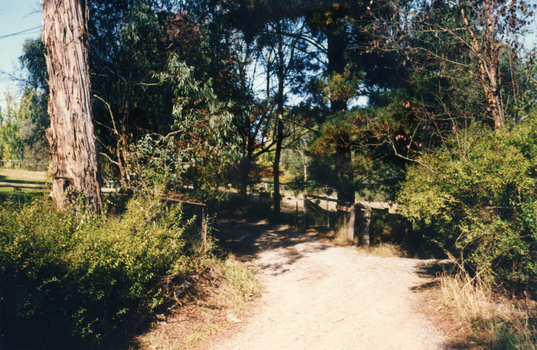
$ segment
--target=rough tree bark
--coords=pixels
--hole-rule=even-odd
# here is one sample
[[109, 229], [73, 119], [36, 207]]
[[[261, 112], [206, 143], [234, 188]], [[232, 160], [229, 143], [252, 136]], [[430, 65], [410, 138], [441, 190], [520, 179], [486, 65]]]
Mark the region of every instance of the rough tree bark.
[[87, 6], [85, 0], [43, 0], [43, 16], [44, 20], [43, 37], [49, 80], [50, 93], [48, 110], [52, 123], [46, 134], [51, 147], [50, 170], [52, 178], [52, 190], [50, 195], [60, 209], [65, 209], [82, 194], [88, 207], [98, 213], [103, 209], [100, 194], [100, 186], [97, 180], [97, 161], [91, 108], [88, 57]]

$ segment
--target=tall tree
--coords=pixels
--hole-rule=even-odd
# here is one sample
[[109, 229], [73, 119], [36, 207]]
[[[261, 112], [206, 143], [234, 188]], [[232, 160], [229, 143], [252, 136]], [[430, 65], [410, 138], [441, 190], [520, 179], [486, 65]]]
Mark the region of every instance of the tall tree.
[[[245, 43], [244, 56], [250, 58], [248, 62], [244, 60], [249, 69], [242, 69], [243, 81], [257, 82], [263, 88], [258, 90], [251, 88], [257, 108], [252, 109], [252, 118], [247, 119], [240, 129], [245, 140], [244, 156], [241, 162], [241, 196], [245, 198], [249, 172], [256, 157], [269, 151], [274, 153], [272, 168], [274, 183], [273, 208], [276, 218], [280, 213], [280, 162], [285, 139], [293, 133], [290, 120], [290, 110], [286, 104], [289, 100], [289, 94], [300, 94], [304, 87], [304, 82], [310, 68], [307, 44], [305, 40], [307, 29], [303, 18], [295, 14], [296, 4], [278, 0], [266, 1], [239, 1], [231, 13], [234, 25]], [[268, 135], [271, 140], [266, 143]]]
[[[275, 218], [280, 215], [281, 200], [280, 185], [280, 164], [282, 151], [284, 144], [284, 140], [290, 136], [289, 129], [289, 120], [290, 110], [286, 107], [287, 97], [286, 91], [289, 92], [299, 82], [303, 82], [304, 77], [307, 73], [307, 65], [308, 57], [304, 54], [307, 51], [305, 43], [301, 40], [305, 27], [303, 21], [295, 21], [288, 19], [278, 19], [275, 21], [269, 21], [263, 35], [267, 37], [265, 44], [265, 48], [269, 53], [269, 57], [274, 59], [267, 61], [267, 101], [274, 100], [276, 107], [276, 112], [274, 120], [274, 127], [275, 149], [273, 167], [274, 184], [273, 211]], [[276, 90], [271, 98], [270, 89], [270, 75], [274, 75], [276, 82]], [[287, 142], [288, 146], [293, 142]]]
[[59, 209], [65, 209], [82, 194], [88, 207], [97, 212], [101, 212], [102, 208], [99, 183], [97, 179], [98, 169], [92, 115], [88, 58], [87, 3], [83, 0], [44, 0], [43, 5], [43, 14], [44, 20], [43, 35], [49, 80], [49, 100], [48, 111], [51, 118], [51, 125], [47, 135], [51, 148], [50, 172], [52, 177], [52, 188], [51, 195]]
[[[346, 53], [349, 43], [349, 31], [351, 24], [349, 20], [364, 12], [362, 3], [356, 4], [346, 1], [330, 1], [323, 3], [307, 2], [306, 17], [311, 30], [316, 36], [320, 46], [326, 41], [324, 52], [326, 56], [326, 64], [324, 73], [330, 105], [330, 114], [347, 113], [349, 97], [354, 97], [356, 90], [352, 91], [352, 83], [345, 74], [348, 68], [348, 57]], [[355, 190], [353, 184], [352, 158], [349, 135], [344, 128], [337, 128], [339, 136], [335, 138], [336, 146], [334, 150], [335, 166], [337, 181], [338, 211], [338, 219], [342, 225], [346, 220], [346, 211], [339, 209], [354, 204], [355, 198]]]
[[24, 83], [25, 87], [23, 94], [22, 99], [29, 107], [29, 115], [23, 126], [22, 135], [25, 145], [25, 154], [27, 158], [31, 159], [35, 162], [42, 163], [48, 162], [49, 156], [49, 147], [46, 135], [46, 131], [50, 125], [50, 119], [47, 111], [48, 99], [48, 81], [46, 61], [44, 51], [43, 39], [39, 38], [34, 40], [26, 39], [23, 49], [23, 53], [19, 58], [21, 65], [27, 72], [27, 77]]

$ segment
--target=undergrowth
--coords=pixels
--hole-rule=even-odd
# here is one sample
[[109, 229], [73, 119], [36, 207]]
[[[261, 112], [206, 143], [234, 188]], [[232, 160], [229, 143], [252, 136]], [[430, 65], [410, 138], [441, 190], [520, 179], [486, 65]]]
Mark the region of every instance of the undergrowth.
[[124, 214], [116, 217], [97, 216], [79, 207], [67, 212], [59, 212], [49, 200], [41, 199], [22, 205], [5, 201], [0, 209], [0, 326], [3, 346], [7, 348], [73, 348], [88, 344], [94, 345], [117, 329], [129, 330], [137, 326], [147, 315], [166, 307], [172, 288], [204, 268], [200, 250], [187, 237], [196, 235], [192, 219], [186, 221], [179, 205], [168, 209], [158, 200], [147, 198], [133, 198], [128, 204]]
[[[208, 340], [221, 330], [226, 328], [228, 323], [236, 321], [236, 315], [242, 315], [246, 306], [259, 292], [259, 282], [255, 277], [254, 273], [243, 264], [235, 260], [234, 255], [218, 258], [214, 257], [205, 261], [205, 269], [196, 279], [196, 285], [189, 290], [181, 302], [173, 306], [174, 312], [169, 314], [169, 319], [164, 323], [155, 323], [151, 330], [138, 337], [137, 349], [143, 350], [156, 349], [183, 349], [190, 348], [194, 344], [199, 344]], [[175, 320], [176, 316], [180, 321]]]

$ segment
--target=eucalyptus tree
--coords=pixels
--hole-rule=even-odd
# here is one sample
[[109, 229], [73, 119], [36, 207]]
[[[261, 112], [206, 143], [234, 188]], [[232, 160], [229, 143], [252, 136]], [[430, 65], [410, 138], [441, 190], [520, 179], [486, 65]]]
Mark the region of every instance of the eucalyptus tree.
[[[200, 138], [214, 125], [206, 125], [202, 114], [194, 114], [200, 119], [187, 118], [178, 109], [190, 95], [202, 98], [213, 96], [226, 105], [226, 110], [234, 116], [240, 108], [228, 103], [240, 95], [238, 86], [232, 72], [233, 60], [229, 54], [229, 46], [215, 26], [216, 16], [209, 20], [201, 10], [201, 2], [145, 1], [93, 1], [90, 10], [90, 31], [93, 39], [92, 54], [95, 103], [98, 109], [99, 139], [104, 150], [103, 154], [119, 171], [119, 178], [122, 186], [131, 186], [134, 175], [132, 165], [136, 160], [134, 149], [146, 145], [150, 136], [155, 141], [171, 133], [182, 138], [183, 143], [174, 142], [175, 147], [186, 147], [175, 152], [183, 164], [181, 172], [183, 178], [187, 177], [196, 185], [202, 183], [208, 159], [203, 155], [205, 146], [194, 138]], [[175, 84], [187, 82], [193, 90], [184, 90]], [[213, 135], [227, 135], [231, 138], [229, 129], [221, 129]], [[208, 87], [203, 96], [199, 95], [200, 86]], [[193, 144], [185, 145], [186, 139], [196, 143], [195, 149]], [[185, 163], [185, 154], [190, 154], [189, 162]], [[189, 129], [197, 123], [196, 130]]]
[[43, 36], [48, 72], [49, 99], [48, 110], [51, 120], [51, 126], [47, 134], [51, 149], [51, 160], [50, 171], [52, 178], [52, 187], [51, 196], [59, 208], [64, 209], [79, 196], [83, 196], [88, 207], [97, 213], [102, 210], [100, 187], [97, 177], [97, 154], [95, 145], [90, 91], [91, 91], [88, 57], [88, 36], [86, 18], [87, 9], [85, 1], [73, 0], [67, 1], [45, 0], [43, 4], [43, 15], [44, 19]]
[[106, 167], [114, 178], [117, 172], [122, 187], [129, 187], [131, 180], [129, 168], [131, 145], [135, 143], [148, 132], [167, 132], [172, 124], [171, 112], [172, 105], [170, 92], [153, 78], [154, 72], [165, 69], [168, 56], [172, 50], [168, 48], [174, 44], [174, 15], [163, 6], [170, 3], [151, 1], [105, 1], [95, 0], [89, 2], [89, 28], [91, 39], [90, 53], [92, 72], [93, 93], [99, 143], [102, 150], [100, 154], [108, 160], [110, 164], [114, 164], [116, 168]]
[[[304, 22], [299, 20], [293, 20], [286, 18], [280, 18], [266, 23], [265, 29], [259, 38], [266, 60], [266, 96], [267, 102], [273, 100], [275, 104], [274, 125], [274, 131], [275, 145], [273, 167], [274, 188], [273, 203], [273, 211], [276, 218], [280, 213], [281, 196], [280, 191], [280, 165], [282, 149], [284, 140], [289, 138], [291, 130], [297, 130], [292, 127], [292, 108], [286, 107], [287, 97], [292, 91], [299, 92], [305, 80], [309, 61], [307, 43], [300, 40], [306, 30]], [[271, 80], [275, 80], [275, 91], [271, 93]], [[292, 142], [287, 140], [287, 146], [292, 146]]]
[[[458, 265], [492, 284], [499, 281], [528, 288], [535, 279], [533, 266], [521, 261], [534, 254], [534, 250], [519, 247], [534, 247], [533, 237], [524, 232], [530, 226], [524, 222], [528, 208], [535, 206], [534, 173], [526, 170], [533, 160], [531, 144], [518, 140], [529, 140], [534, 130], [534, 111], [524, 101], [525, 97], [535, 98], [535, 85], [531, 86], [531, 68], [524, 65], [533, 61], [531, 57], [526, 56], [521, 42], [533, 8], [523, 1], [415, 1], [408, 4], [388, 1], [382, 5], [397, 10], [399, 17], [378, 16], [379, 20], [371, 28], [372, 41], [363, 49], [381, 53], [389, 51], [402, 53], [402, 63], [410, 70], [408, 95], [398, 97], [399, 113], [414, 118], [405, 130], [384, 130], [385, 136], [399, 157], [415, 163], [407, 167], [406, 179], [398, 195], [405, 216], [460, 260]], [[521, 171], [516, 176], [503, 173]], [[525, 183], [533, 184], [526, 189]]]
[[[378, 19], [370, 29], [373, 38], [366, 49], [379, 52], [396, 51], [404, 54], [404, 62], [414, 73], [414, 86], [429, 84], [431, 92], [424, 98], [430, 108], [434, 100], [438, 101], [434, 114], [443, 116], [454, 126], [453, 119], [462, 118], [465, 111], [469, 111], [468, 106], [472, 106], [471, 114], [484, 116], [496, 128], [502, 128], [514, 115], [512, 107], [514, 102], [520, 99], [520, 92], [516, 86], [522, 81], [516, 82], [524, 55], [522, 39], [526, 34], [535, 6], [524, 0], [509, 1], [493, 0], [465, 1], [437, 1], [394, 2], [390, 1], [381, 2], [380, 8], [391, 8], [397, 11], [398, 16], [389, 18], [383, 15], [371, 12]], [[423, 96], [428, 93], [423, 88], [419, 95]]]
[[32, 160], [40, 163], [48, 161], [49, 151], [48, 142], [46, 138], [46, 130], [50, 125], [50, 119], [47, 110], [49, 92], [47, 80], [48, 80], [47, 69], [44, 51], [43, 39], [39, 38], [34, 40], [30, 39], [26, 40], [23, 48], [23, 52], [19, 59], [21, 65], [27, 72], [24, 82], [24, 87], [22, 99], [28, 106], [28, 116], [22, 131], [22, 138], [24, 143], [25, 151]]
[[280, 212], [280, 164], [281, 154], [284, 144], [289, 145], [291, 141], [283, 142], [287, 138], [296, 135], [297, 125], [289, 107], [293, 97], [300, 98], [304, 91], [306, 78], [310, 71], [312, 59], [309, 54], [308, 45], [303, 39], [308, 31], [303, 18], [295, 14], [296, 6], [293, 2], [275, 1], [266, 2], [258, 1], [251, 2], [241, 1], [230, 12], [232, 24], [242, 41], [244, 62], [241, 74], [243, 81], [249, 81], [252, 106], [250, 117], [245, 119], [240, 129], [244, 140], [244, 155], [240, 163], [241, 183], [241, 197], [245, 199], [249, 173], [257, 157], [268, 152], [274, 153], [272, 172], [274, 180], [274, 213], [277, 217]]

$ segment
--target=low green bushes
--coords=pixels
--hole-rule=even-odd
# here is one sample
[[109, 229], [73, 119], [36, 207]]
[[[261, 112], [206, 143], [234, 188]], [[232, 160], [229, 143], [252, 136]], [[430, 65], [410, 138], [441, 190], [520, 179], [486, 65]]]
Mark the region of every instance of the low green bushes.
[[168, 210], [157, 200], [143, 199], [133, 199], [128, 204], [125, 214], [111, 218], [96, 216], [83, 210], [74, 210], [68, 213], [58, 212], [48, 200], [36, 200], [32, 204], [17, 206], [4, 203], [0, 211], [0, 327], [4, 344], [22, 348], [69, 348], [68, 343], [95, 343], [118, 327], [127, 329], [139, 323], [143, 316], [166, 303], [167, 288], [172, 280], [180, 283], [189, 275], [197, 272], [202, 268], [200, 260], [194, 257], [194, 249], [190, 249], [185, 233], [192, 225], [192, 220], [188, 221], [183, 218], [179, 206]]
[[532, 116], [509, 129], [501, 130], [491, 130], [476, 124], [466, 130], [454, 132], [435, 153], [422, 156], [421, 162], [429, 167], [417, 166], [410, 167], [398, 199], [404, 215], [432, 241], [438, 242], [460, 260], [462, 266], [470, 267], [471, 275], [478, 275], [495, 284], [527, 290], [537, 289], [537, 198], [536, 194], [537, 166], [537, 116]]

